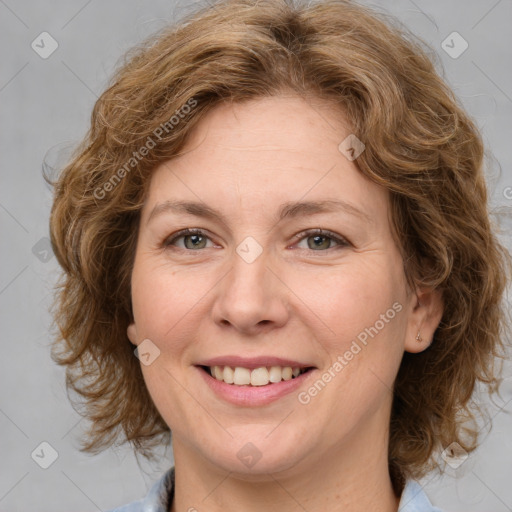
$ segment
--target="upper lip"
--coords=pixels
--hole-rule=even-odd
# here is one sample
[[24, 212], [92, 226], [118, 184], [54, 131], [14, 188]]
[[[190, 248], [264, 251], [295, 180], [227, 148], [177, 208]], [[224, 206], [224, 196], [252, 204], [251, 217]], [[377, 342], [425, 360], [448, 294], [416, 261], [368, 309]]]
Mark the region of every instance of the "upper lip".
[[216, 366], [220, 366], [241, 367], [251, 369], [274, 366], [298, 368], [305, 368], [314, 367], [314, 365], [288, 359], [270, 356], [261, 356], [248, 358], [234, 355], [229, 355], [227, 356], [221, 356], [202, 361], [196, 364], [198, 366], [207, 366], [211, 367]]

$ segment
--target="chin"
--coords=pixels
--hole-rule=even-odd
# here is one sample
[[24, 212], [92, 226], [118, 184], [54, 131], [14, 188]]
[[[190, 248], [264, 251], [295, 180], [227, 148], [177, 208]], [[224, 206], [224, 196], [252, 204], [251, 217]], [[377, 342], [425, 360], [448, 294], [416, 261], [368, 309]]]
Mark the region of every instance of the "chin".
[[250, 435], [234, 440], [222, 446], [216, 443], [209, 449], [205, 447], [205, 458], [209, 459], [210, 463], [224, 471], [232, 473], [234, 477], [249, 481], [267, 481], [270, 474], [284, 472], [292, 468], [296, 471], [304, 455], [297, 452], [297, 444], [292, 442], [293, 436], [290, 436], [284, 440], [278, 439], [274, 440], [251, 437]]

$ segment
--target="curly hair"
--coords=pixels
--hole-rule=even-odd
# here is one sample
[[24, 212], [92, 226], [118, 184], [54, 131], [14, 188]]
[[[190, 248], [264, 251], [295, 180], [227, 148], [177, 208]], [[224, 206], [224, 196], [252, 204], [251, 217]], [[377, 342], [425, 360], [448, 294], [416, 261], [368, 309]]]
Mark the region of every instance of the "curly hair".
[[495, 362], [502, 361], [509, 333], [503, 297], [511, 268], [510, 254], [498, 239], [490, 219], [483, 166], [484, 146], [477, 128], [435, 69], [433, 52], [392, 19], [347, 0], [327, 0], [305, 4], [290, 0], [223, 0], [196, 10], [128, 52], [93, 109], [89, 131], [55, 182], [55, 192], [50, 221], [51, 243], [64, 273], [56, 289], [54, 316], [58, 331], [52, 346], [52, 359], [66, 368], [66, 386], [86, 401], [83, 414], [92, 422], [81, 450], [93, 453], [112, 445], [120, 435], [146, 457], [152, 457], [152, 447], [170, 439], [170, 431], [154, 405], [144, 383], [141, 368], [125, 331], [133, 320], [130, 285], [140, 213], [154, 166], [179, 155], [193, 127], [220, 102], [239, 102], [291, 92], [304, 98], [317, 97], [342, 108], [354, 133], [367, 146], [356, 162], [360, 172], [390, 192], [392, 226], [408, 283], [442, 290], [444, 312], [430, 348], [418, 354], [404, 353], [394, 386], [389, 443], [389, 470], [396, 490], [407, 477], [418, 478], [439, 465], [433, 454], [455, 441], [468, 452], [476, 448], [478, 441], [474, 395], [477, 384], [486, 384], [490, 394], [500, 388]]

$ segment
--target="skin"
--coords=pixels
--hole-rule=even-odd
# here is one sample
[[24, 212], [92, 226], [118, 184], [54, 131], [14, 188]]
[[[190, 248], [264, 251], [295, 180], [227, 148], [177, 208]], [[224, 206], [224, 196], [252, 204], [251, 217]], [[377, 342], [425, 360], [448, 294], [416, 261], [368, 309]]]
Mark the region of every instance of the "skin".
[[[366, 179], [337, 147], [352, 132], [341, 111], [322, 101], [281, 95], [240, 104], [218, 106], [199, 122], [182, 155], [155, 168], [142, 212], [132, 279], [133, 322], [127, 332], [134, 346], [149, 338], [161, 352], [151, 365], [140, 365], [151, 397], [172, 432], [176, 472], [175, 496], [170, 512], [199, 511], [290, 511], [294, 510], [397, 511], [399, 499], [393, 492], [387, 464], [389, 425], [393, 385], [404, 351], [419, 352], [427, 348], [442, 316], [442, 297], [430, 289], [407, 289], [401, 257], [391, 234], [388, 191]], [[211, 357], [235, 354], [245, 356], [272, 355], [307, 362], [317, 367], [316, 375], [298, 390], [305, 391], [350, 347], [354, 339], [397, 302], [403, 307], [307, 405], [299, 402], [295, 391], [268, 405], [250, 408], [233, 405], [216, 396], [205, 383], [194, 364]], [[280, 205], [286, 201], [342, 199], [367, 214], [368, 221], [345, 212], [330, 212], [275, 221]], [[222, 213], [225, 222], [170, 211], [148, 218], [156, 204], [175, 199], [202, 202]], [[249, 265], [235, 250], [248, 235], [257, 240], [264, 252]], [[262, 457], [251, 469], [241, 462], [236, 453], [249, 441]], [[349, 242], [345, 246], [328, 237], [315, 243], [315, 232], [294, 240], [293, 236], [314, 228], [328, 229]], [[165, 239], [185, 228], [203, 228], [205, 238], [183, 237], [166, 246]], [[414, 340], [420, 329], [423, 342]]]

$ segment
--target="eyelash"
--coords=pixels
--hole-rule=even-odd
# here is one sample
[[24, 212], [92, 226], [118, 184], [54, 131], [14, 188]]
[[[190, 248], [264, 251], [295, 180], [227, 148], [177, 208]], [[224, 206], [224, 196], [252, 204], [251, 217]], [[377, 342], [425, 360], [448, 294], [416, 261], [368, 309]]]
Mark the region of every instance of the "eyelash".
[[[305, 249], [314, 252], [327, 252], [330, 250], [338, 248], [347, 247], [352, 244], [344, 238], [330, 231], [317, 228], [304, 231], [292, 237], [299, 242], [303, 239], [316, 235], [332, 239], [339, 245], [328, 249], [316, 251], [309, 249]], [[187, 228], [176, 233], [165, 239], [162, 244], [164, 248], [168, 248], [178, 239], [188, 235], [199, 235], [211, 239], [204, 231], [198, 228]], [[192, 250], [179, 248], [180, 249], [190, 252], [200, 252]]]

